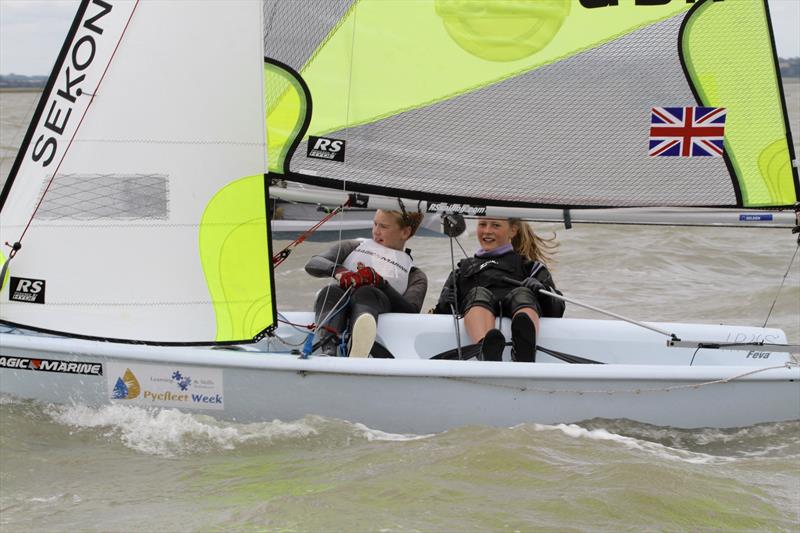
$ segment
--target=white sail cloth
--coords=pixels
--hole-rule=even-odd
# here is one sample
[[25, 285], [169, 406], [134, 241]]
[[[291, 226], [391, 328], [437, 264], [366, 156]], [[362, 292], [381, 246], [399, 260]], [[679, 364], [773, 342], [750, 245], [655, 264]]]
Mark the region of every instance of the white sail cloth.
[[[46, 281], [45, 306], [10, 299], [8, 282], [3, 285], [1, 318], [6, 322], [73, 334], [154, 342], [214, 342], [219, 322], [201, 260], [199, 246], [200, 223], [211, 200], [229, 182], [267, 172], [262, 69], [262, 27], [260, 3], [248, 1], [167, 1], [141, 2], [93, 0], [82, 5], [17, 160], [0, 222], [4, 242], [18, 240], [30, 219], [20, 250], [10, 264], [10, 276]], [[36, 215], [33, 210], [54, 173], [55, 177]]]

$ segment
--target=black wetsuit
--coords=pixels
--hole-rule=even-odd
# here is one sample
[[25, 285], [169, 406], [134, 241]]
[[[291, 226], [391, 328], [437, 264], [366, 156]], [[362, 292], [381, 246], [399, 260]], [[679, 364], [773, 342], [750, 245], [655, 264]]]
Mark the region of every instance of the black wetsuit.
[[[521, 281], [530, 276], [535, 277], [548, 289], [558, 293], [549, 270], [540, 262], [530, 260], [513, 251], [494, 257], [488, 256], [467, 258], [460, 261], [456, 270], [458, 310], [462, 315], [472, 306], [481, 306], [490, 310], [497, 316], [511, 316], [520, 309], [527, 307], [534, 309], [540, 317], [562, 317], [565, 310], [565, 302], [543, 294], [535, 294], [532, 290], [509, 283], [504, 278]], [[452, 272], [445, 284], [434, 312], [444, 314], [452, 313], [450, 305], [453, 279]]]

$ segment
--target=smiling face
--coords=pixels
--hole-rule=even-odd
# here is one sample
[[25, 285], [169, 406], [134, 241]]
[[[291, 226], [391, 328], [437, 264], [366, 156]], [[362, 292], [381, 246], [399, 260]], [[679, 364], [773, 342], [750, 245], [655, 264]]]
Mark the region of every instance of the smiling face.
[[386, 247], [398, 250], [404, 250], [406, 241], [411, 237], [411, 227], [402, 227], [397, 216], [382, 210], [377, 210], [373, 220], [372, 237], [374, 241]]
[[481, 248], [486, 251], [490, 251], [510, 243], [513, 238], [517, 233], [518, 228], [510, 224], [507, 219], [478, 218], [476, 233]]

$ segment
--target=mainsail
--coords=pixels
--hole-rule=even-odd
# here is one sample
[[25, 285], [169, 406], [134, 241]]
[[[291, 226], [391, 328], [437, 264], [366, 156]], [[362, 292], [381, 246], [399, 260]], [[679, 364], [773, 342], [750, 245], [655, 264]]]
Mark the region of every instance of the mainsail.
[[[2, 322], [75, 335], [136, 342], [165, 343], [221, 343], [253, 340], [274, 323], [274, 298], [271, 291], [268, 231], [265, 196], [266, 148], [262, 73], [263, 55], [261, 5], [251, 1], [141, 1], [85, 0], [81, 5], [2, 194], [2, 241], [22, 244], [9, 263], [2, 289]], [[4, 247], [4, 261], [14, 252]]]
[[[800, 199], [797, 173], [778, 73], [766, 1], [717, 0], [642, 2], [610, 2], [590, 0], [436, 0], [408, 2], [404, 0], [342, 0], [334, 2], [265, 1], [267, 118], [271, 171], [292, 180], [352, 191], [479, 204], [539, 207], [727, 207], [790, 208]], [[727, 116], [722, 157], [654, 157], [649, 155], [652, 109], [687, 109], [688, 118], [720, 107]], [[711, 144], [702, 125], [687, 120], [683, 141]]]

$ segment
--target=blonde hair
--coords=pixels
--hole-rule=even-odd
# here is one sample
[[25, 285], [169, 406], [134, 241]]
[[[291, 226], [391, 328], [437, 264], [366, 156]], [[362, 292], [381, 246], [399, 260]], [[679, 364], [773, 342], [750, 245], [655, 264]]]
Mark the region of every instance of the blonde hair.
[[397, 210], [377, 209], [382, 212], [391, 215], [401, 228], [410, 228], [411, 232], [409, 238], [414, 236], [422, 221], [424, 216], [420, 211], [403, 211]]
[[508, 221], [511, 226], [517, 228], [517, 233], [512, 239], [512, 245], [515, 252], [531, 260], [540, 262], [548, 266], [552, 265], [555, 261], [554, 256], [559, 245], [556, 239], [556, 235], [548, 239], [543, 238], [535, 234], [530, 224], [518, 218], [509, 218]]

